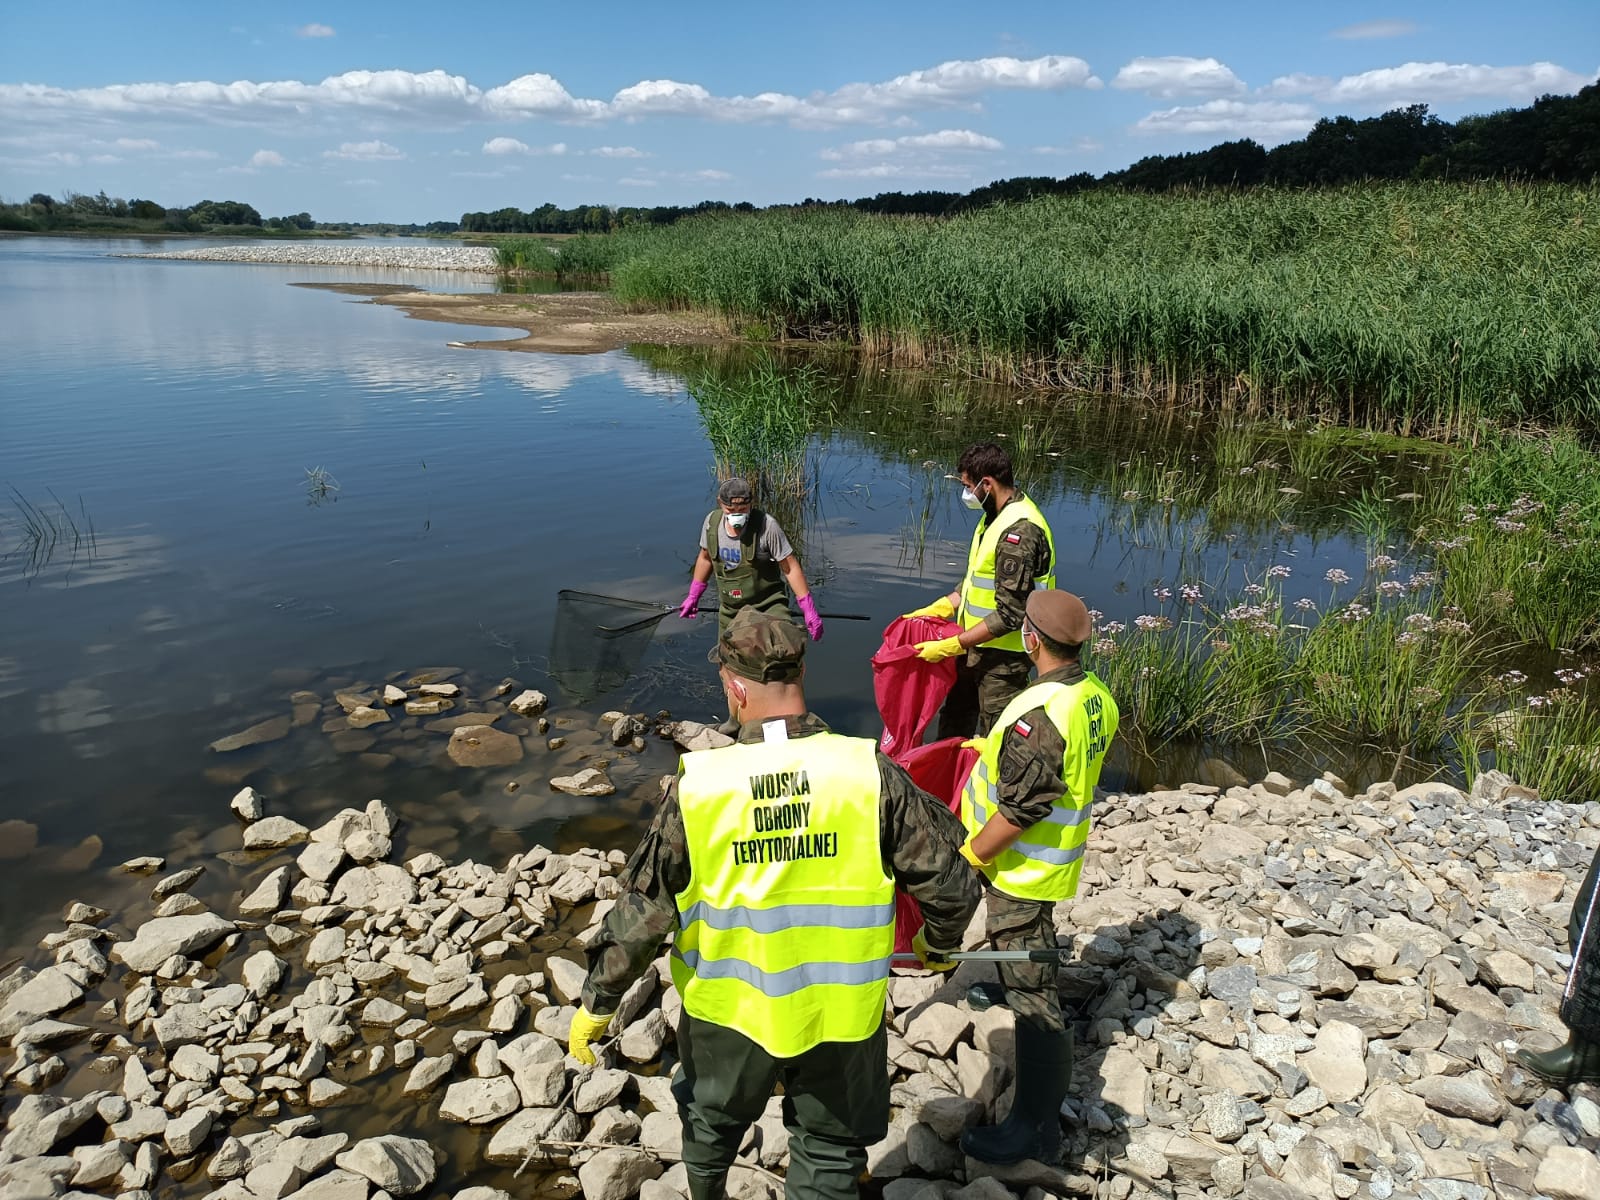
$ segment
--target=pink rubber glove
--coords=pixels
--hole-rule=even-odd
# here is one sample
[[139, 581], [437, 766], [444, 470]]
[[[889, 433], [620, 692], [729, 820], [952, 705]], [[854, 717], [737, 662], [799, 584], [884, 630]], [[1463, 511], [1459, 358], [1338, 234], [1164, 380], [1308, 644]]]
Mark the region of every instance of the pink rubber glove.
[[824, 628], [822, 619], [817, 611], [813, 597], [809, 593], [802, 597], [797, 597], [797, 602], [800, 609], [810, 638], [814, 641], [820, 641], [823, 635]]
[[692, 582], [686, 597], [679, 609], [678, 615], [685, 619], [694, 619], [697, 613], [698, 605], [701, 597], [707, 588], [709, 581], [701, 580], [696, 580]]

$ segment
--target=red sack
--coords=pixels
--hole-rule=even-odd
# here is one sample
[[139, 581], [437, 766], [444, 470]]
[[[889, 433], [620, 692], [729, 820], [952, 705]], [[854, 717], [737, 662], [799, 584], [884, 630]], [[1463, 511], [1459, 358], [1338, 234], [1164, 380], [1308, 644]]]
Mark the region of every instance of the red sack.
[[[962, 738], [947, 738], [930, 744], [912, 747], [901, 764], [920, 788], [947, 804], [959, 816], [961, 794], [978, 756], [977, 751], [962, 748]], [[915, 899], [897, 890], [895, 952], [911, 953], [911, 940], [924, 923], [920, 907]]]
[[872, 659], [875, 697], [884, 728], [878, 745], [884, 754], [903, 765], [907, 754], [920, 744], [928, 726], [955, 684], [957, 669], [955, 657], [936, 663], [923, 662], [915, 653], [916, 643], [956, 636], [961, 630], [954, 622], [928, 617], [901, 618], [892, 622], [884, 631], [882, 644]]

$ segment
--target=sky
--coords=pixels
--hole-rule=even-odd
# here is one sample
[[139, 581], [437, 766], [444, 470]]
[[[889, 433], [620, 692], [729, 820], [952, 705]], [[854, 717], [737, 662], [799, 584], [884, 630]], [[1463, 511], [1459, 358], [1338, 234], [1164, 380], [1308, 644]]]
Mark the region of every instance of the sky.
[[768, 204], [930, 189], [965, 191], [1001, 177], [1114, 171], [1146, 155], [1194, 150], [1248, 136], [1269, 146], [1304, 135], [1321, 116], [1368, 116], [1418, 101], [1446, 119], [1526, 104], [1543, 93], [1571, 94], [1600, 75], [1600, 3], [1595, 0], [1449, 0], [1431, 3], [1177, 2], [855, 2], [546, 4], [299, 3], [199, 17], [187, 9], [82, 1], [69, 6], [20, 5], [8, 12], [0, 42], [0, 199], [78, 191], [188, 205], [203, 199], [243, 199], [269, 217], [308, 211], [316, 220], [424, 222], [506, 207], [691, 204], [707, 199]]

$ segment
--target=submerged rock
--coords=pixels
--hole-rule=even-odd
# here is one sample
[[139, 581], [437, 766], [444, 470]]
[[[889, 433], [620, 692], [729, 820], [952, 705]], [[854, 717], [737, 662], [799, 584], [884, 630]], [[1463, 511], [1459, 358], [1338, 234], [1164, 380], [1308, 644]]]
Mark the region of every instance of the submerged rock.
[[552, 778], [549, 785], [552, 789], [572, 795], [589, 797], [609, 795], [617, 790], [603, 771], [596, 768], [587, 768], [574, 775]]
[[263, 721], [237, 733], [219, 739], [211, 743], [209, 748], [214, 752], [225, 753], [281, 739], [287, 735], [291, 727], [291, 717], [281, 716]]
[[455, 729], [451, 734], [447, 751], [451, 760], [459, 766], [474, 767], [487, 767], [511, 765], [523, 759], [523, 748], [520, 738], [485, 725], [467, 725]]

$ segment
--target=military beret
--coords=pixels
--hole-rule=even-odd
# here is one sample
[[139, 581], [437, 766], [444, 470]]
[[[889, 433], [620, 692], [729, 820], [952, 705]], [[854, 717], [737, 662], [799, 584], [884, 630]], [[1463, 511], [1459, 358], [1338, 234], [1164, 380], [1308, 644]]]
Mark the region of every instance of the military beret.
[[1088, 640], [1092, 632], [1092, 622], [1085, 604], [1078, 596], [1059, 590], [1036, 590], [1030, 593], [1026, 605], [1026, 615], [1033, 628], [1053, 641], [1067, 645], [1080, 645]]

